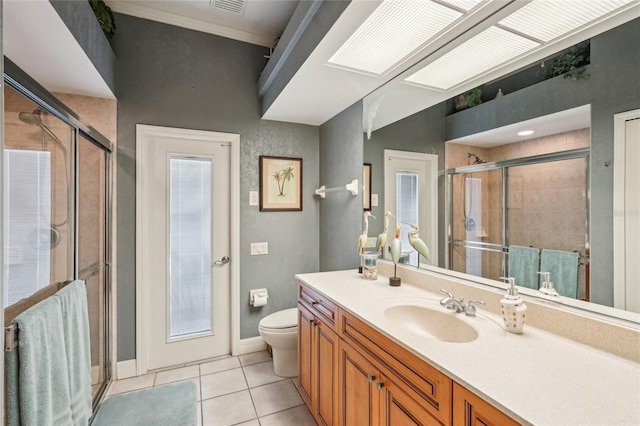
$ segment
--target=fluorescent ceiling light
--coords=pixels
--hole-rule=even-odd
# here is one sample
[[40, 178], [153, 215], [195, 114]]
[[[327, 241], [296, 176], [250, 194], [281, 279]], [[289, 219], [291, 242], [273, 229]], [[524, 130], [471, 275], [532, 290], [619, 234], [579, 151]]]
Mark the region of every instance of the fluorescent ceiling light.
[[469, 11], [475, 7], [483, 1], [484, 0], [442, 0], [441, 3], [445, 3], [453, 6], [457, 8], [461, 9], [465, 11]]
[[555, 39], [611, 12], [634, 0], [611, 0], [595, 1], [573, 0], [557, 1], [534, 0], [499, 22], [500, 25], [543, 42], [547, 42]]
[[519, 136], [528, 136], [534, 134], [534, 130], [522, 130], [524, 131], [520, 131], [516, 134]]
[[463, 15], [462, 13], [432, 1], [385, 0], [364, 22], [328, 61], [329, 64], [349, 69], [377, 75], [382, 75], [416, 52], [435, 36]]
[[513, 33], [494, 26], [487, 29], [460, 45], [404, 80], [408, 82], [440, 90], [447, 90], [496, 67], [534, 48], [539, 47], [538, 43]]

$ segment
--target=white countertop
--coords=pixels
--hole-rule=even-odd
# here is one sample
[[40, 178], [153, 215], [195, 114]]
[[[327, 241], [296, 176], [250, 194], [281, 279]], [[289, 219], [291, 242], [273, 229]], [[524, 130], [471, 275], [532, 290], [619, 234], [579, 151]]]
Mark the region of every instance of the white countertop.
[[[354, 270], [296, 275], [297, 279], [307, 284], [456, 381], [522, 423], [540, 425], [640, 425], [640, 364], [610, 354], [526, 325], [521, 336], [503, 331], [501, 318], [478, 307], [478, 317], [469, 317], [441, 308], [437, 301], [444, 296], [404, 282], [400, 287], [390, 287], [386, 276], [374, 281], [365, 280]], [[454, 316], [473, 326], [478, 331], [478, 339], [468, 343], [448, 343], [426, 336], [419, 336], [389, 321], [384, 314], [385, 306], [408, 302], [407, 298]], [[390, 300], [401, 297], [406, 300]]]

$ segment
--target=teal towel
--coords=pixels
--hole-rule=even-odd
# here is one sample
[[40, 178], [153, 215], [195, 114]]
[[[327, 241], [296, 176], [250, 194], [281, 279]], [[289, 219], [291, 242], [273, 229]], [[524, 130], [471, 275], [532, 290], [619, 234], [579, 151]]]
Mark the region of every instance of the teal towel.
[[539, 264], [540, 250], [536, 248], [510, 245], [508, 255], [508, 276], [515, 278], [516, 285], [529, 288], [538, 289], [538, 277], [537, 273]]
[[69, 386], [61, 307], [60, 300], [55, 297], [49, 297], [18, 315], [12, 322], [18, 329], [18, 347], [7, 355], [7, 424], [11, 426], [16, 425], [28, 425], [69, 426], [73, 425], [70, 407]]
[[87, 425], [92, 415], [91, 364], [91, 355], [87, 295], [85, 282], [77, 280], [58, 291], [54, 296], [60, 299], [63, 321], [63, 328], [68, 369], [69, 385], [72, 417], [74, 425]]
[[550, 272], [550, 281], [553, 282], [555, 288], [560, 295], [577, 299], [578, 275], [579, 253], [553, 250], [542, 249], [540, 272]]

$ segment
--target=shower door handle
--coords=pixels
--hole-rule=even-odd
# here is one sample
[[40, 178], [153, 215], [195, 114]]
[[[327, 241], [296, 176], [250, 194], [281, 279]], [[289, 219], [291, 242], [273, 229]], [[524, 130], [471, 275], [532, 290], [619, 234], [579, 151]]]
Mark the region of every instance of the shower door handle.
[[212, 266], [214, 266], [218, 264], [222, 264], [223, 265], [229, 263], [230, 259], [229, 256], [223, 256], [221, 259], [217, 260], [212, 263]]

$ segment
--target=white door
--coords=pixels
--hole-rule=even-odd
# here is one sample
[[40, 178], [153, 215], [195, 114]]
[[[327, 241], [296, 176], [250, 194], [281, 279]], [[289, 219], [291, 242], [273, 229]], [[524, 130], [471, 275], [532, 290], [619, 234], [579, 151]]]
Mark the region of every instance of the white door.
[[137, 140], [138, 211], [137, 216], [137, 286], [141, 286], [137, 303], [138, 329], [138, 374], [150, 370], [183, 364], [230, 353], [230, 269], [229, 265], [230, 243], [230, 142], [225, 140], [224, 135], [211, 132], [161, 128], [138, 125]]
[[[402, 252], [411, 252], [409, 264], [418, 265], [418, 254], [410, 245], [408, 239], [408, 232], [412, 230], [406, 223], [410, 223], [418, 225], [420, 229], [418, 236], [426, 243], [430, 250], [431, 258], [429, 262], [421, 256], [420, 264], [438, 265], [438, 214], [437, 195], [438, 159], [437, 155], [390, 150], [384, 150], [384, 178], [385, 194], [384, 207], [385, 211], [391, 211], [396, 217], [396, 222], [401, 225], [401, 234]], [[387, 238], [387, 246], [395, 237], [395, 224], [391, 218]], [[384, 258], [390, 258], [389, 254], [385, 248]]]
[[638, 191], [638, 182], [640, 182], [640, 169], [638, 165], [640, 161], [640, 118], [626, 122], [625, 137], [626, 142], [625, 189], [625, 212], [624, 216], [625, 224], [625, 270], [625, 280], [626, 310], [640, 313], [640, 285], [637, 280], [640, 275], [640, 240], [640, 191]]

